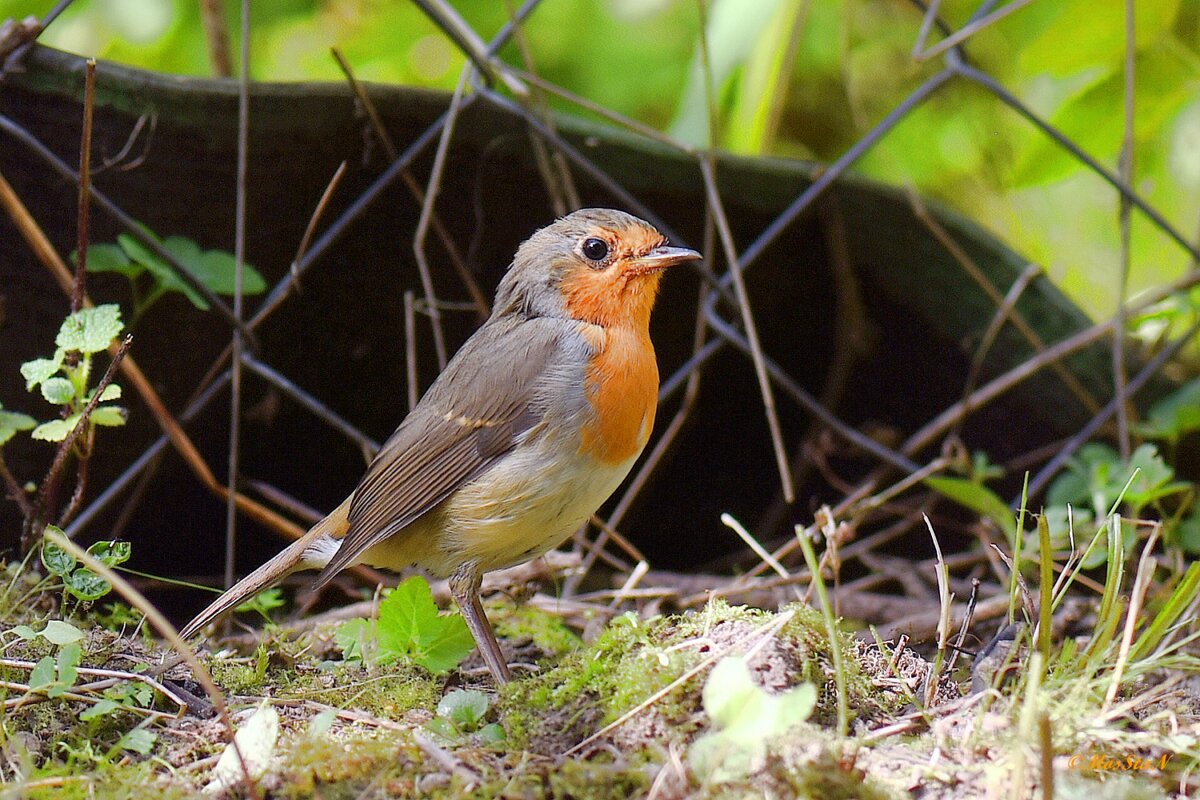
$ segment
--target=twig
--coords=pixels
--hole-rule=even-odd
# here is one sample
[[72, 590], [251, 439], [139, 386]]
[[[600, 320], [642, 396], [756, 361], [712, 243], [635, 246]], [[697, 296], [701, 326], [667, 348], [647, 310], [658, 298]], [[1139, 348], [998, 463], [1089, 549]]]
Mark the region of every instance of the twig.
[[11, 473], [4, 459], [2, 450], [0, 450], [0, 478], [4, 483], [7, 495], [17, 504], [23, 518], [30, 518], [33, 513], [33, 506], [30, 502], [23, 488]]
[[415, 295], [411, 290], [406, 290], [403, 295], [404, 311], [405, 352], [407, 408], [410, 412], [415, 408], [419, 400], [420, 393], [419, 388], [416, 340]]
[[[238, 84], [238, 113], [234, 253], [235, 271], [233, 313], [235, 322], [241, 323], [243, 319], [244, 295], [243, 289], [245, 261], [247, 197], [247, 178], [249, 147], [249, 110], [250, 0], [242, 0], [240, 5], [241, 59]], [[238, 507], [235, 496], [239, 473], [242, 402], [243, 348], [245, 343], [238, 324], [233, 331], [230, 354], [231, 364], [230, 397], [226, 487], [230, 488], [226, 498], [224, 570], [224, 587], [232, 587], [235, 578]]]
[[214, 76], [225, 78], [232, 77], [233, 73], [231, 50], [225, 14], [224, 3], [219, 0], [200, 0], [199, 8]]
[[447, 353], [442, 320], [425, 251], [425, 241], [449, 151], [449, 145], [462, 105], [462, 100], [470, 70], [465, 67], [455, 91], [451, 98], [447, 121], [441, 132], [414, 237], [412, 248], [428, 306], [435, 349], [440, 369], [445, 369], [447, 362]]
[[[78, 693], [101, 691], [121, 682], [140, 682], [148, 685], [158, 691], [177, 705], [179, 710], [173, 717], [178, 719], [187, 711], [187, 703], [169, 688], [149, 675], [123, 671], [78, 666], [75, 671], [79, 674], [108, 679], [71, 687]], [[37, 666], [36, 662], [18, 659], [0, 658], [0, 666], [31, 671]], [[131, 706], [123, 706], [123, 708], [141, 713], [147, 712], [147, 710]]]
[[742, 274], [742, 269], [722, 201], [717, 189], [713, 161], [711, 157], [701, 159], [700, 164], [709, 205], [713, 213], [717, 231], [725, 253], [743, 324], [749, 344], [773, 446], [784, 500], [790, 505], [795, 502], [795, 488], [774, 398], [745, 283]]
[[96, 60], [90, 57], [85, 63], [85, 76], [83, 114], [80, 151], [79, 186], [77, 205], [77, 261], [71, 298], [71, 313], [77, 313], [82, 307], [86, 291], [87, 253], [89, 238], [89, 227], [92, 135], [93, 127]]
[[[1121, 248], [1117, 290], [1117, 303], [1111, 349], [1118, 446], [1122, 460], [1128, 462], [1131, 450], [1125, 362], [1126, 300], [1131, 268], [1131, 230], [1132, 202], [1122, 193], [1118, 198], [1118, 219], [1120, 232]], [[1135, 100], [1135, 57], [1136, 49], [1134, 0], [1125, 0], [1125, 44], [1123, 101], [1124, 119], [1122, 144], [1118, 166], [1118, 175], [1123, 183], [1133, 186], [1135, 133], [1134, 128]]]
[[[986, 15], [972, 21], [954, 33], [927, 49], [919, 50], [915, 48], [912, 54], [913, 59], [919, 62], [928, 60], [949, 50], [956, 47], [981, 30], [1006, 17], [1012, 13], [1029, 4], [1033, 0], [1012, 0], [1004, 6]], [[931, 6], [929, 14], [936, 15], [938, 3], [934, 2]], [[922, 33], [926, 32], [925, 24], [923, 20]], [[923, 44], [924, 36], [917, 43]]]
[[343, 160], [339, 165], [330, 179], [310, 217], [300, 241], [292, 263], [293, 267], [303, 256], [309, 245], [321, 218], [328, 207], [345, 174], [347, 167], [347, 162]]

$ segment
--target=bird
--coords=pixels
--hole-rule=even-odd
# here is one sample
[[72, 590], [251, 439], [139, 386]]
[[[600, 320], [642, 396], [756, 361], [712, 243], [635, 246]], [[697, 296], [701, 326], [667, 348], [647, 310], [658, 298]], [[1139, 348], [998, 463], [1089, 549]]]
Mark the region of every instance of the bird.
[[622, 211], [596, 208], [577, 210], [536, 231], [521, 244], [497, 288], [492, 313], [459, 350], [375, 456], [355, 489], [339, 506], [296, 541], [219, 596], [180, 631], [188, 639], [218, 617], [297, 570], [319, 569], [313, 588], [319, 589], [345, 568], [359, 564], [399, 571], [415, 567], [448, 582], [450, 591], [497, 686], [511, 681], [511, 673], [479, 600], [482, 574], [528, 561], [556, 547], [586, 522], [622, 482], [648, 442], [655, 418], [659, 376], [648, 324], [665, 268], [703, 258], [696, 250], [675, 246], [650, 223]]

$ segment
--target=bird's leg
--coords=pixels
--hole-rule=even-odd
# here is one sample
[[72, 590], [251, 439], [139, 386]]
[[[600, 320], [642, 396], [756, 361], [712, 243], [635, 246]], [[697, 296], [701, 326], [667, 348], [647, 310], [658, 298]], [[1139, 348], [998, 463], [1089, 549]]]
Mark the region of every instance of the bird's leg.
[[474, 563], [468, 563], [459, 567], [449, 578], [449, 588], [475, 640], [481, 654], [496, 683], [501, 686], [511, 680], [511, 673], [493, 631], [481, 605], [479, 592], [482, 578], [482, 573]]

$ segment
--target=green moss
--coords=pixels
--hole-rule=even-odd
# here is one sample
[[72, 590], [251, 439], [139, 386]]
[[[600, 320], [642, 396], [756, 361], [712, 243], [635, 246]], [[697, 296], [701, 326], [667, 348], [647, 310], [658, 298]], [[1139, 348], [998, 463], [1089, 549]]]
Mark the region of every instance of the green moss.
[[509, 601], [488, 604], [488, 614], [499, 638], [516, 641], [528, 640], [548, 657], [557, 658], [581, 645], [581, 639], [563, 622], [562, 618], [529, 605], [515, 605]]
[[[554, 666], [540, 674], [516, 681], [505, 688], [499, 704], [499, 716], [514, 747], [528, 747], [539, 752], [560, 752], [682, 675], [696, 661], [696, 654], [671, 647], [684, 638], [674, 621], [661, 617], [643, 623], [628, 615], [615, 619], [592, 644], [570, 652]], [[665, 698], [657, 711], [681, 724], [695, 708], [695, 693], [681, 714], [675, 698]]]
[[160, 764], [150, 760], [138, 760], [100, 765], [87, 771], [56, 766], [40, 770], [30, 775], [20, 796], [30, 800], [141, 800], [152, 794], [155, 800], [186, 800], [200, 796], [199, 792], [186, 783], [166, 776], [162, 773]]
[[368, 786], [383, 787], [395, 780], [411, 782], [420, 763], [410, 757], [396, 733], [376, 736], [355, 733], [341, 736], [298, 736], [284, 747], [282, 767], [275, 772], [284, 781], [273, 790], [273, 794], [287, 798], [308, 798], [318, 794], [327, 799], [359, 797]]

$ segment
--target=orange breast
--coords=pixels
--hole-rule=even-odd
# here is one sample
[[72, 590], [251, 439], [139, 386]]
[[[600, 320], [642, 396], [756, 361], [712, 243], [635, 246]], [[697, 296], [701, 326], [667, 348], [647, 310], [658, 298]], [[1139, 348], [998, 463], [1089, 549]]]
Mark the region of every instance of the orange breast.
[[653, 425], [657, 405], [658, 373], [654, 352], [647, 332], [638, 332], [627, 327], [612, 327], [605, 331], [603, 346], [587, 371], [585, 390], [593, 412], [592, 419], [583, 426], [580, 451], [608, 464], [623, 463], [636, 456], [646, 444]]

